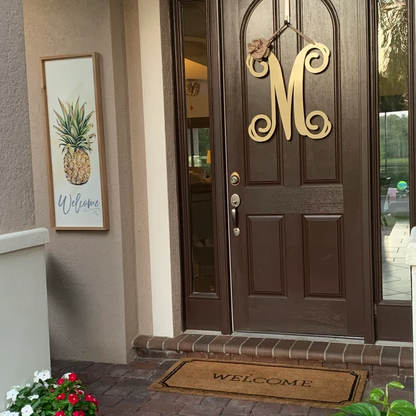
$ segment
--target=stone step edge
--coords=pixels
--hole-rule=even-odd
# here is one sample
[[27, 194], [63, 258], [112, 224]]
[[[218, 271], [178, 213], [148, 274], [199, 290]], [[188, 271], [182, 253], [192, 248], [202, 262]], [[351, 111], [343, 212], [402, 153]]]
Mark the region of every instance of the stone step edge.
[[140, 351], [139, 355], [147, 354], [151, 351], [158, 352], [184, 353], [188, 356], [207, 356], [207, 358], [218, 358], [230, 356], [236, 359], [247, 357], [256, 357], [262, 361], [295, 363], [307, 364], [308, 361], [317, 363], [352, 364], [364, 366], [377, 366], [413, 369], [413, 348], [409, 347], [389, 346], [383, 346], [368, 344], [350, 344], [330, 342], [290, 340], [286, 339], [254, 338], [227, 336], [182, 334], [174, 338], [139, 335], [133, 342], [133, 347]]

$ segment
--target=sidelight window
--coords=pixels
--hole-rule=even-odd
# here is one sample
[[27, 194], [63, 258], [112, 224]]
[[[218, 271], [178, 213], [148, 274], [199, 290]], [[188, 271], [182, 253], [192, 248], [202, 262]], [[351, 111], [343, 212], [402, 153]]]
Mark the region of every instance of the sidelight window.
[[187, 165], [190, 226], [190, 256], [192, 280], [190, 293], [216, 293], [215, 253], [213, 215], [213, 188], [211, 168], [211, 149], [208, 56], [208, 45], [206, 25], [206, 5], [204, 1], [182, 2], [181, 12], [182, 28], [182, 40], [185, 100], [184, 119], [186, 119], [187, 153], [188, 167]]
[[405, 263], [406, 247], [410, 229], [410, 175], [409, 152], [409, 83], [408, 64], [409, 60], [408, 41], [408, 7], [407, 0], [378, 0], [378, 51], [379, 61], [378, 65], [379, 79], [379, 151], [380, 183], [381, 235], [382, 299], [392, 301], [411, 301], [410, 269]]

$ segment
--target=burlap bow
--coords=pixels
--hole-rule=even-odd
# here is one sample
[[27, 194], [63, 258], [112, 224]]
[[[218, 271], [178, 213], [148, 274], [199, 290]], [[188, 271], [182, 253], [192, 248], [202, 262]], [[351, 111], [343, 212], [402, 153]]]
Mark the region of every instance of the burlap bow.
[[249, 43], [248, 48], [249, 55], [251, 55], [253, 59], [260, 62], [266, 58], [270, 55], [270, 47], [271, 43], [275, 41], [287, 28], [291, 29], [301, 36], [310, 43], [315, 44], [315, 42], [293, 26], [287, 21], [285, 21], [284, 25], [272, 35], [272, 37], [268, 40], [264, 38], [256, 39]]
[[269, 40], [262, 38], [260, 39], [256, 39], [249, 43], [248, 47], [248, 51], [251, 56], [256, 60], [260, 62], [265, 58], [269, 58], [268, 57], [270, 53], [270, 47]]

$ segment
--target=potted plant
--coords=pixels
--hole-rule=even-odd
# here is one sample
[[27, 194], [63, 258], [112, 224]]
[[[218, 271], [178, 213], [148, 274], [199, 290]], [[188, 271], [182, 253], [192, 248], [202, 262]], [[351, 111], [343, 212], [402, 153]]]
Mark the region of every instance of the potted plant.
[[83, 385], [75, 373], [70, 373], [64, 374], [60, 379], [53, 379], [48, 371], [43, 371], [34, 373], [34, 380], [32, 384], [28, 383], [25, 387], [15, 386], [7, 393], [8, 406], [6, 410], [0, 413], [1, 416], [95, 416], [98, 411], [98, 401], [92, 396], [86, 393]]
[[369, 394], [369, 398], [363, 403], [356, 403], [340, 408], [340, 411], [332, 416], [343, 416], [347, 415], [360, 416], [416, 416], [416, 409], [413, 404], [405, 400], [396, 400], [391, 403], [389, 401], [389, 388], [400, 389], [404, 389], [404, 386], [398, 382], [394, 381], [387, 384], [384, 390], [380, 388], [373, 389]]

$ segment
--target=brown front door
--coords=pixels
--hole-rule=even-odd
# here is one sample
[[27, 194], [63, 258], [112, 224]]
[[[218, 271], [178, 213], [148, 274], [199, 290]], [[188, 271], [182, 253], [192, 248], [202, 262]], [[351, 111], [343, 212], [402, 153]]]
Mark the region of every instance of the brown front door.
[[[254, 39], [268, 38], [283, 24], [285, 17], [284, 0], [223, 0], [226, 141], [228, 174], [228, 201], [235, 193], [240, 197], [235, 226], [230, 206], [230, 242], [234, 330], [344, 336], [370, 336], [372, 321], [371, 278], [369, 241], [369, 173], [368, 46], [367, 3], [360, 0], [291, 0], [291, 24], [312, 39], [328, 47], [330, 54], [328, 68], [321, 73], [313, 74], [304, 68], [304, 118], [316, 109], [326, 114], [333, 128], [326, 138], [312, 139], [299, 133], [302, 116], [290, 107], [291, 139], [287, 140], [288, 124], [282, 122], [280, 110], [285, 104], [282, 94], [275, 102], [277, 118], [276, 130], [261, 131], [267, 124], [263, 119], [258, 121], [251, 135], [263, 138], [271, 131], [270, 139], [256, 142], [249, 134], [249, 126], [255, 116], [264, 114], [273, 120], [270, 72], [262, 78], [256, 78], [246, 67], [247, 44]], [[281, 64], [287, 92], [294, 63], [298, 53], [309, 43], [292, 30], [287, 28], [270, 48]], [[323, 119], [318, 115], [310, 120], [319, 126], [314, 135], [323, 129]], [[230, 178], [234, 171], [242, 178], [237, 186], [231, 185]], [[311, 50], [320, 54], [320, 58], [311, 60], [311, 67], [323, 65], [322, 52]], [[299, 108], [299, 95], [296, 85], [291, 106]], [[255, 62], [254, 70], [260, 72], [263, 68]], [[239, 236], [234, 235], [234, 227], [239, 228]]]

